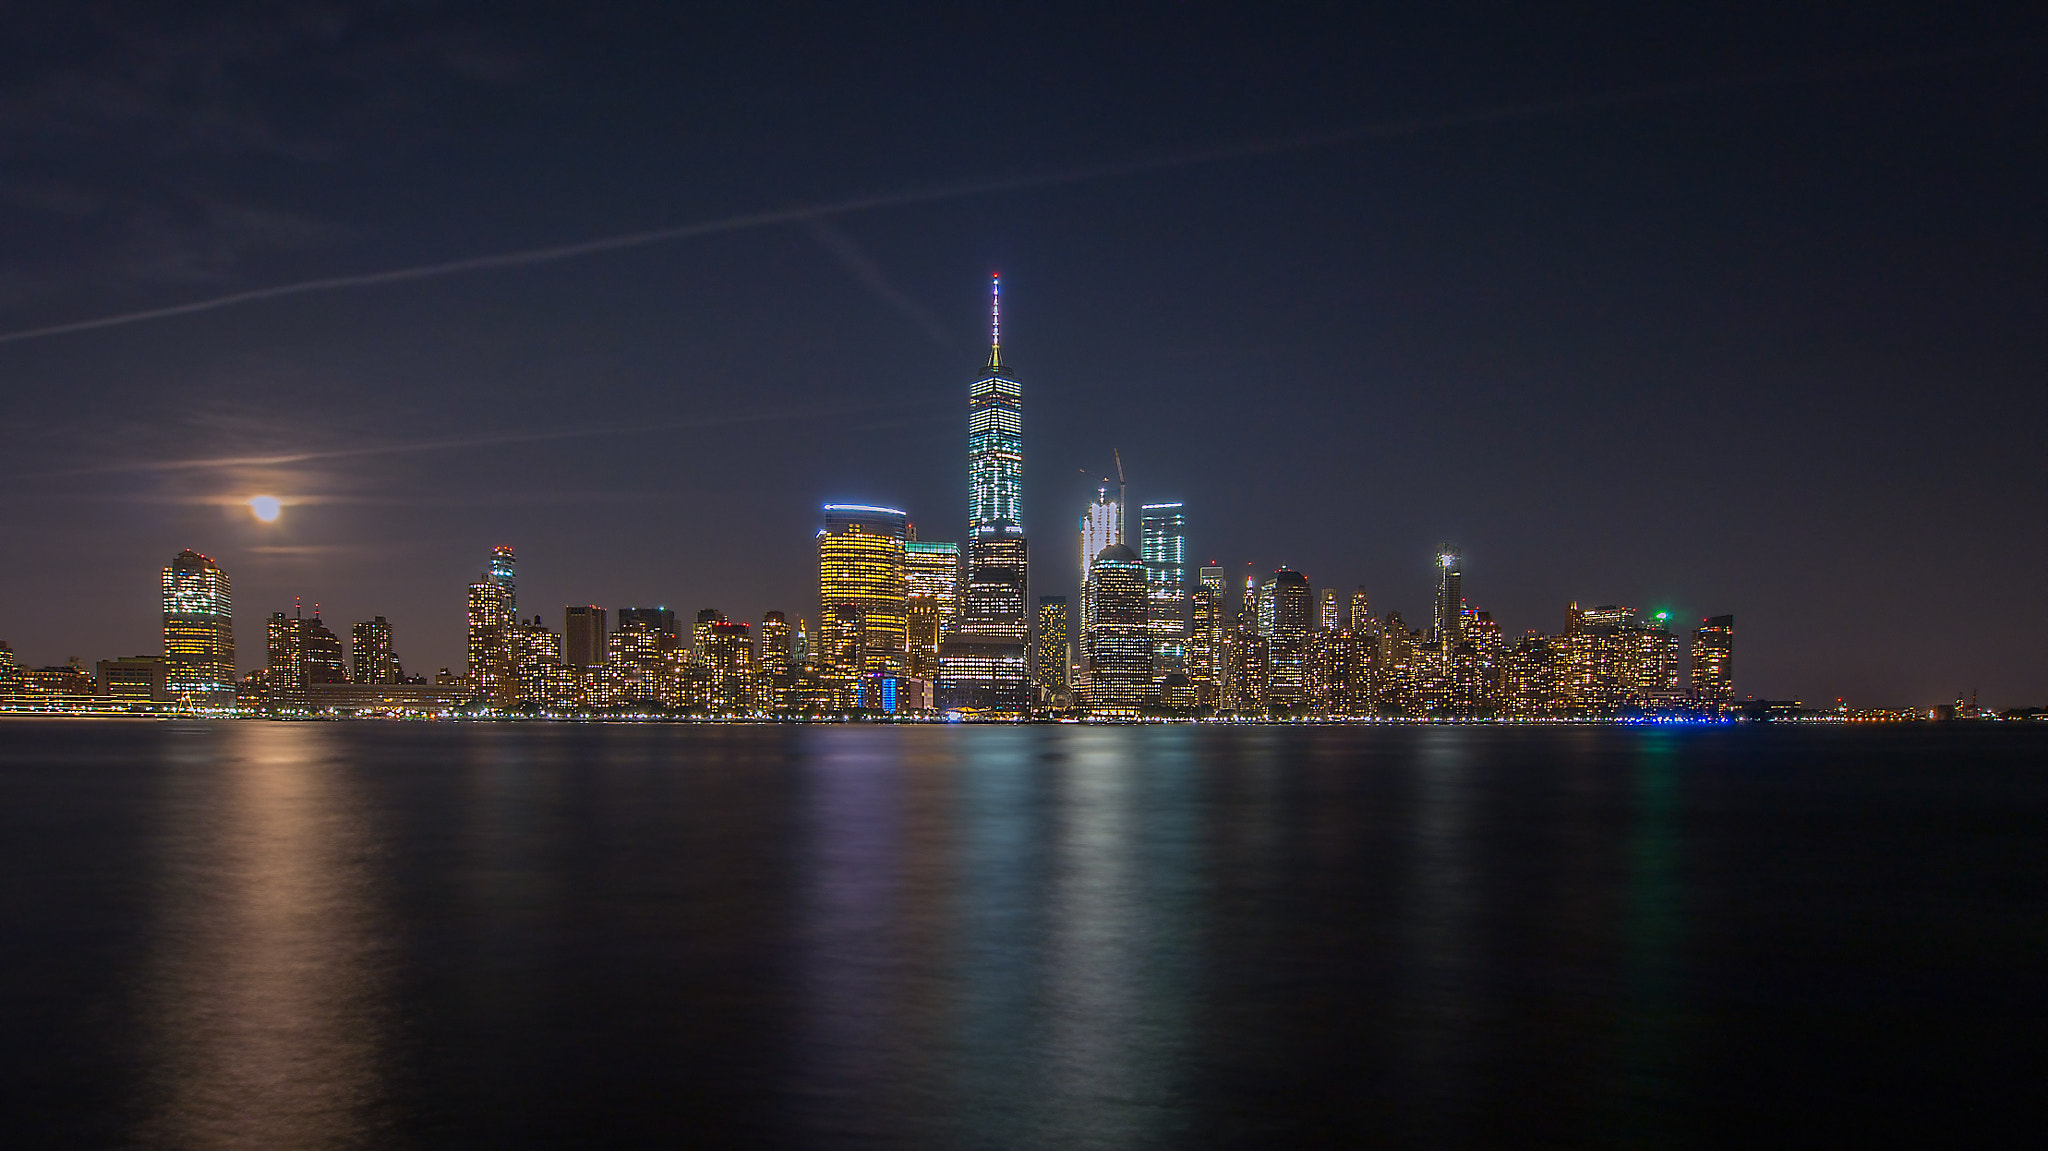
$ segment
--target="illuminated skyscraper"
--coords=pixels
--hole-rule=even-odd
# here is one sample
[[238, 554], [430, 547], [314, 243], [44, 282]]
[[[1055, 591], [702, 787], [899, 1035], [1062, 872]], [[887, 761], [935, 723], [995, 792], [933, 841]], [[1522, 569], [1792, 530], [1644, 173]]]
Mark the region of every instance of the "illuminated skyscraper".
[[910, 539], [905, 543], [907, 587], [909, 595], [929, 597], [937, 614], [941, 639], [958, 629], [960, 617], [960, 549], [957, 543]]
[[929, 595], [914, 592], [906, 599], [906, 642], [908, 675], [922, 679], [933, 679], [937, 676], [939, 656], [944, 636], [941, 614], [937, 600]]
[[273, 711], [292, 712], [302, 710], [306, 704], [306, 677], [302, 654], [302, 641], [305, 621], [298, 613], [288, 616], [282, 612], [273, 612], [267, 620], [265, 686], [268, 708]]
[[164, 654], [171, 698], [200, 706], [233, 707], [235, 691], [235, 659], [231, 583], [225, 573], [209, 558], [188, 549], [178, 554], [162, 573]]
[[1023, 456], [1021, 430], [1021, 384], [1002, 361], [999, 274], [991, 280], [991, 350], [982, 376], [970, 388], [969, 465], [970, 502], [969, 533], [972, 538], [988, 527], [1011, 534], [1022, 530], [1020, 488]]
[[865, 623], [863, 613], [856, 605], [849, 603], [826, 604], [821, 612], [820, 634], [821, 650], [820, 664], [823, 671], [839, 677], [857, 677], [866, 663]]
[[672, 650], [679, 641], [680, 633], [673, 609], [662, 607], [621, 607], [616, 611], [618, 627], [635, 626], [655, 635], [666, 637], [666, 643], [662, 650]]
[[1319, 630], [1334, 632], [1341, 629], [1340, 610], [1338, 594], [1334, 588], [1325, 588], [1320, 593], [1320, 607]]
[[351, 682], [359, 684], [395, 684], [402, 680], [402, 670], [394, 650], [392, 627], [385, 617], [378, 616], [368, 621], [358, 621], [351, 628]]
[[1079, 562], [1081, 583], [1085, 585], [1095, 559], [1105, 547], [1124, 543], [1123, 509], [1120, 501], [1109, 499], [1105, 486], [1098, 489], [1098, 497], [1085, 508], [1079, 522]]
[[1086, 709], [1095, 713], [1134, 713], [1145, 701], [1152, 682], [1151, 642], [1148, 625], [1147, 575], [1144, 563], [1125, 545], [1117, 544], [1104, 548], [1091, 568], [1088, 599], [1092, 613], [1085, 622], [1084, 639], [1088, 676], [1084, 692]]
[[516, 561], [513, 548], [508, 545], [493, 548], [486, 579], [502, 588], [506, 612], [513, 618], [517, 618], [516, 583]]
[[301, 659], [305, 669], [305, 679], [308, 684], [336, 684], [349, 682], [344, 649], [340, 638], [323, 624], [316, 605], [314, 617], [302, 621]]
[[1731, 702], [1733, 697], [1733, 662], [1732, 647], [1734, 624], [1732, 615], [1709, 617], [1696, 629], [1692, 649], [1691, 683], [1694, 698], [1702, 704], [1717, 707]]
[[764, 613], [759, 629], [757, 663], [764, 675], [784, 675], [790, 670], [792, 662], [792, 633], [784, 612], [771, 610]]
[[837, 670], [857, 672], [882, 672], [898, 675], [907, 673], [907, 573], [905, 545], [909, 519], [901, 510], [864, 505], [824, 505], [826, 525], [818, 534], [820, 565], [820, 600], [826, 620], [850, 621], [858, 616], [861, 634], [859, 666]]
[[1225, 580], [1224, 569], [1220, 566], [1214, 566], [1214, 560], [1210, 566], [1204, 566], [1199, 569], [1199, 583], [1203, 586], [1210, 588], [1218, 594], [1219, 601], [1225, 590]]
[[1370, 603], [1366, 588], [1361, 584], [1352, 595], [1350, 607], [1350, 629], [1355, 636], [1361, 637], [1378, 634], [1379, 629], [1371, 611]]
[[727, 620], [720, 615], [717, 619], [698, 625], [696, 642], [712, 673], [715, 683], [713, 694], [715, 709], [728, 714], [745, 714], [757, 710], [757, 694], [753, 644], [749, 635], [749, 625], [744, 622]]
[[503, 586], [487, 575], [468, 587], [467, 608], [467, 651], [469, 676], [481, 700], [491, 708], [509, 707], [516, 698], [517, 688], [511, 657], [512, 629], [516, 620], [507, 603], [507, 594]]
[[605, 661], [607, 646], [607, 609], [593, 605], [572, 605], [564, 608], [565, 630], [564, 659], [567, 666], [583, 668], [602, 665]]
[[1021, 517], [1020, 483], [1022, 466], [1021, 385], [1002, 359], [999, 277], [992, 280], [991, 349], [984, 372], [970, 389], [969, 454], [969, 534], [965, 544], [959, 628], [941, 647], [939, 706], [992, 716], [1021, 717], [1028, 714], [1030, 671], [1025, 647], [1030, 624], [1028, 593], [1028, 548]]
[[1038, 602], [1036, 673], [1038, 685], [1044, 698], [1058, 699], [1069, 694], [1072, 654], [1068, 597], [1061, 595], [1039, 595]]
[[[1195, 698], [1195, 705], [1204, 709], [1218, 704], [1221, 677], [1222, 627], [1222, 601], [1220, 589], [1205, 579], [1190, 592], [1190, 623], [1186, 643], [1186, 667]], [[1204, 574], [1214, 570], [1220, 583], [1221, 568], [1203, 568]]]
[[1302, 712], [1309, 702], [1309, 637], [1315, 629], [1315, 614], [1311, 589], [1307, 578], [1293, 569], [1280, 568], [1262, 591], [1261, 615], [1266, 617], [1265, 634], [1268, 641], [1267, 703], [1276, 714]]
[[1148, 627], [1151, 637], [1155, 673], [1184, 671], [1187, 604], [1187, 526], [1183, 503], [1142, 504], [1140, 556], [1146, 567], [1148, 582]]
[[508, 653], [513, 685], [512, 694], [516, 703], [529, 706], [537, 706], [556, 701], [555, 697], [564, 694], [560, 689], [564, 667], [562, 638], [545, 625], [537, 614], [529, 621], [515, 619], [508, 635]]
[[1448, 646], [1456, 641], [1464, 602], [1462, 592], [1462, 565], [1460, 550], [1448, 544], [1440, 546], [1437, 560], [1440, 573], [1439, 585], [1435, 599], [1432, 622], [1433, 633], [1439, 645]]
[[662, 680], [679, 645], [679, 633], [673, 610], [663, 607], [621, 607], [616, 611], [617, 627], [607, 636], [607, 654], [605, 670], [620, 701], [644, 705], [659, 702], [663, 689]]

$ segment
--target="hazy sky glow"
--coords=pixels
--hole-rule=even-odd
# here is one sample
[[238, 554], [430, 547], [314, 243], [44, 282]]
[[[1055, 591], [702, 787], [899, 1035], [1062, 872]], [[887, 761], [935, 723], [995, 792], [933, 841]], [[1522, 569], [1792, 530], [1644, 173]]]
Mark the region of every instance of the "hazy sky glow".
[[409, 671], [460, 663], [462, 588], [499, 542], [519, 549], [521, 609], [557, 625], [565, 602], [816, 614], [812, 532], [828, 500], [904, 506], [927, 538], [957, 539], [965, 516], [965, 390], [980, 356], [986, 274], [1004, 273], [1005, 350], [1026, 383], [1026, 509], [1040, 591], [1071, 591], [1075, 516], [1118, 448], [1136, 500], [1185, 500], [1198, 557], [1302, 569], [1317, 586], [1368, 586], [1377, 607], [1425, 619], [1438, 540], [1463, 546], [1468, 600], [1515, 633], [1560, 627], [1566, 600], [1738, 617], [1741, 692], [1877, 704], [1927, 701], [1976, 686], [1991, 703], [2048, 703], [2040, 585], [2048, 365], [2048, 17], [1991, 7], [1855, 16], [1774, 6], [1621, 6], [1559, 18], [1509, 5], [1315, 16], [1187, 9], [744, 9], [699, 16], [628, 4], [572, 13], [480, 6], [112, 6], [25, 15], [0, 72], [0, 127], [14, 156], [0, 194], [13, 237], [0, 272], [8, 563], [0, 576], [0, 634], [32, 665], [153, 650], [158, 569], [183, 546], [217, 557], [234, 578], [244, 668], [261, 660], [260, 617], [301, 597], [337, 624], [385, 614]]

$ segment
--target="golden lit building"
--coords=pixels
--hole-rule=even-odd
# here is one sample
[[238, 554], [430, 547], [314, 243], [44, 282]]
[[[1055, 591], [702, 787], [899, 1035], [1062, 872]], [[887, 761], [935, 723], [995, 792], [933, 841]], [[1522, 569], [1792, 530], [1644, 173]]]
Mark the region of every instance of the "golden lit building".
[[[862, 505], [827, 504], [824, 508], [826, 525], [818, 534], [820, 573], [820, 601], [828, 621], [836, 615], [843, 621], [858, 617], [860, 636], [858, 667], [832, 666], [835, 671], [907, 673], [907, 612], [908, 582], [905, 544], [909, 518], [902, 510]], [[833, 646], [828, 646], [828, 655], [844, 658]]]
[[402, 668], [394, 649], [392, 628], [386, 617], [378, 616], [371, 620], [355, 622], [351, 630], [351, 682], [358, 684], [392, 684], [403, 682]]
[[913, 592], [906, 601], [906, 627], [907, 659], [909, 675], [923, 679], [935, 678], [938, 673], [938, 659], [944, 636], [942, 610], [936, 598], [930, 595]]
[[573, 679], [562, 675], [564, 670], [562, 637], [547, 628], [536, 615], [531, 621], [515, 621], [509, 632], [509, 659], [516, 702], [525, 705], [543, 705], [566, 702], [565, 696], [573, 696]]
[[912, 596], [923, 595], [933, 600], [939, 619], [941, 639], [959, 628], [961, 567], [959, 544], [950, 542], [922, 541], [912, 538], [905, 542], [907, 593]]
[[511, 631], [516, 622], [511, 610], [507, 590], [498, 582], [485, 578], [469, 585], [467, 601], [467, 651], [469, 676], [483, 702], [493, 708], [509, 707], [517, 695], [517, 683], [511, 660]]
[[1043, 697], [1051, 701], [1064, 704], [1071, 696], [1070, 680], [1072, 661], [1071, 625], [1068, 598], [1063, 595], [1039, 595], [1036, 644], [1036, 678]]
[[1732, 647], [1734, 624], [1732, 614], [1707, 618], [1695, 632], [1692, 653], [1691, 681], [1693, 698], [1701, 704], [1717, 708], [1731, 702], [1733, 698], [1733, 664]]
[[748, 623], [721, 618], [699, 622], [696, 640], [710, 679], [710, 703], [717, 711], [727, 714], [748, 714], [758, 710], [754, 649]]

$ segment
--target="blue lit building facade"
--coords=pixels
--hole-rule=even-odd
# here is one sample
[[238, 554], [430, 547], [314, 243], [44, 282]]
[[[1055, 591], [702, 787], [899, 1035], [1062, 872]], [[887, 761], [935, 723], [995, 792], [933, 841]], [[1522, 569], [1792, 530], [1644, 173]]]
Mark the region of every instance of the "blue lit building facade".
[[940, 707], [992, 717], [1020, 718], [1029, 713], [1030, 677], [1026, 649], [1030, 626], [1028, 602], [1028, 546], [1021, 520], [1021, 384], [1002, 360], [999, 277], [991, 277], [991, 349], [984, 371], [969, 390], [969, 516], [959, 628], [943, 645], [940, 658]]
[[1141, 558], [1146, 568], [1148, 591], [1148, 621], [1154, 670], [1160, 674], [1185, 670], [1186, 654], [1185, 625], [1188, 601], [1187, 526], [1184, 505], [1178, 502], [1141, 505]]

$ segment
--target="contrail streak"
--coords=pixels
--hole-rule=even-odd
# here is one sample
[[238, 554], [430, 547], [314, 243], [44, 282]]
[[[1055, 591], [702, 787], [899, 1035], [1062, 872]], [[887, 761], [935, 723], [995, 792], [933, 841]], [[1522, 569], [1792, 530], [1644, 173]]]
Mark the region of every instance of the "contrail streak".
[[421, 441], [387, 443], [345, 448], [303, 450], [270, 454], [137, 462], [13, 475], [9, 479], [59, 478], [132, 473], [153, 473], [283, 465], [315, 461], [486, 447], [747, 424], [771, 421], [824, 418], [928, 407], [929, 401], [908, 401], [883, 404], [843, 405], [730, 414], [656, 423], [532, 432], [503, 432]]
[[1050, 172], [966, 182], [730, 216], [716, 220], [378, 272], [336, 276], [243, 291], [180, 304], [0, 334], [0, 345], [198, 313], [278, 298], [439, 278], [467, 273], [528, 266], [704, 236], [814, 220], [860, 212], [1101, 180], [1370, 140], [1408, 137], [1461, 128], [1535, 119], [1699, 95], [1796, 83], [1834, 80], [2038, 52], [2045, 42], [2035, 40], [1937, 53], [1865, 60], [1793, 71], [1703, 78], [1623, 91], [1516, 104], [1381, 123]]
[[823, 216], [809, 218], [804, 223], [814, 239], [853, 273], [869, 291], [917, 326], [936, 345], [943, 348], [955, 348], [955, 342], [937, 317], [896, 288], [876, 262], [849, 236]]

